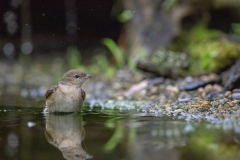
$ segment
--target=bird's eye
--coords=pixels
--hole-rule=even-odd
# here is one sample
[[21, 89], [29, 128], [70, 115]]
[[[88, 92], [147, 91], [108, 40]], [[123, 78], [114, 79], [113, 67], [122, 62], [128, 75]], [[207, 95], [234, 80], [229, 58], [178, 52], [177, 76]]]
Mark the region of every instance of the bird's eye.
[[80, 76], [79, 75], [75, 75], [74, 78], [79, 78]]

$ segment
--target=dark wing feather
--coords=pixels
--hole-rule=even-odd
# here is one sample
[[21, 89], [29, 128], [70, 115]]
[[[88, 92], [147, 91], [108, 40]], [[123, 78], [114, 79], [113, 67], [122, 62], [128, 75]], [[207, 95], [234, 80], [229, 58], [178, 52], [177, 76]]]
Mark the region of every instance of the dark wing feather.
[[86, 96], [85, 91], [81, 89], [81, 94], [83, 102], [84, 101]]
[[58, 86], [59, 85], [55, 85], [53, 86], [47, 90], [46, 94], [45, 95], [46, 99], [54, 92], [57, 90]]

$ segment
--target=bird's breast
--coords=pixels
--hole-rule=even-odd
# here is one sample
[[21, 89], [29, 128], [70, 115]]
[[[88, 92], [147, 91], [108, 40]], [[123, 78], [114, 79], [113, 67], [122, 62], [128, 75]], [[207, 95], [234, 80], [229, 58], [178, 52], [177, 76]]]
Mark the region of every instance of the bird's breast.
[[77, 97], [75, 96], [81, 94], [81, 88], [79, 87], [71, 86], [63, 85], [59, 84], [59, 88], [61, 91], [63, 93], [71, 97]]
[[81, 88], [78, 88], [70, 86], [63, 85], [59, 85], [60, 92], [58, 93], [62, 95], [57, 97], [61, 98], [57, 101], [60, 102], [59, 107], [58, 105], [59, 110], [66, 111], [75, 110], [80, 107], [81, 101], [82, 101], [80, 97], [81, 97]]

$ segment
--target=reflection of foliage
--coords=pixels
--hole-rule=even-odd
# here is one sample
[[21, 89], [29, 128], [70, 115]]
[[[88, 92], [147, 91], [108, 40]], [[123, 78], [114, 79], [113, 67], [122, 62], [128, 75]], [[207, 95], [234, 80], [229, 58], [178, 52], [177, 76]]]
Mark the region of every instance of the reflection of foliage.
[[114, 128], [115, 130], [112, 136], [105, 145], [104, 148], [104, 149], [106, 152], [110, 152], [114, 150], [117, 146], [119, 144], [122, 142], [123, 142], [124, 135], [128, 134], [128, 143], [133, 143], [135, 138], [136, 132], [136, 128], [131, 128], [127, 133], [126, 130], [125, 125], [123, 121], [118, 118], [112, 118], [105, 122], [106, 127], [113, 129]]
[[[123, 137], [124, 129], [124, 127], [123, 122], [119, 121], [117, 127], [114, 132], [113, 135], [108, 141], [105, 145], [104, 149], [106, 152], [110, 152], [115, 149], [115, 148], [121, 141]], [[110, 123], [110, 127], [112, 125], [111, 123], [113, 123], [114, 122], [110, 122], [106, 122], [106, 125], [109, 126], [109, 123]], [[111, 119], [109, 120], [111, 121]]]
[[[182, 158], [187, 159], [197, 159], [207, 159], [205, 160], [216, 159], [221, 160], [226, 159], [230, 160], [237, 159], [239, 158], [240, 154], [238, 145], [230, 145], [227, 143], [221, 142], [224, 141], [214, 134], [217, 134], [216, 130], [209, 129], [207, 130], [203, 130], [199, 128], [195, 134], [192, 134], [188, 147], [183, 150]], [[221, 132], [221, 129], [217, 131]]]

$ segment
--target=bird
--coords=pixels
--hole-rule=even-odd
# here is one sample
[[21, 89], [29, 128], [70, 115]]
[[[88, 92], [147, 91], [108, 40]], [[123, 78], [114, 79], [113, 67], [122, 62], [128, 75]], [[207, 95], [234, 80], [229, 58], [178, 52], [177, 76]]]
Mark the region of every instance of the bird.
[[82, 84], [88, 79], [92, 77], [92, 76], [88, 74], [83, 71], [76, 69], [71, 69], [64, 74], [62, 78], [58, 83], [47, 90], [45, 95], [46, 101], [45, 110], [44, 108], [44, 113], [65, 112], [81, 112], [81, 111], [86, 95], [85, 91], [81, 88]]

